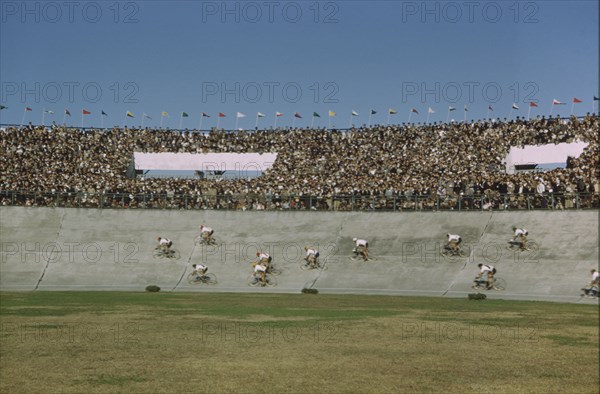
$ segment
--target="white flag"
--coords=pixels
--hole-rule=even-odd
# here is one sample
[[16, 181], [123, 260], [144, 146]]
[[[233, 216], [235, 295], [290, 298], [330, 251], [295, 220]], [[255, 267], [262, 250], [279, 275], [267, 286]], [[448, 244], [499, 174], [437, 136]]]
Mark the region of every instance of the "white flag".
[[236, 114], [237, 118], [242, 118], [246, 117], [246, 115], [240, 112], [236, 112], [238, 113]]

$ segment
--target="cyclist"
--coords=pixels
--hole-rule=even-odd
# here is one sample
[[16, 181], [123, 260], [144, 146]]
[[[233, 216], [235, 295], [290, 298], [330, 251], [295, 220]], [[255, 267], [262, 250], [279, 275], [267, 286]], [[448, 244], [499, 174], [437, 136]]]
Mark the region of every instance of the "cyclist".
[[593, 298], [598, 296], [600, 285], [600, 273], [594, 269], [591, 270], [592, 279], [590, 283], [589, 284], [589, 288], [584, 288], [582, 289], [584, 292], [586, 296], [591, 297]]
[[214, 243], [214, 239], [212, 237], [214, 231], [212, 228], [205, 226], [202, 223], [199, 227], [200, 231], [200, 234], [204, 242], [209, 245], [213, 243]]
[[446, 233], [447, 239], [447, 243], [445, 248], [450, 250], [451, 251], [455, 254], [459, 252], [459, 245], [462, 241], [462, 239], [460, 235], [456, 234], [452, 234], [448, 233], [447, 235]]
[[170, 248], [173, 244], [173, 242], [167, 238], [164, 238], [160, 236], [157, 237], [158, 247], [162, 250], [164, 254], [169, 254], [170, 250]]
[[194, 269], [193, 273], [197, 275], [196, 276], [195, 279], [198, 280], [202, 277], [207, 273], [208, 267], [202, 264], [193, 264], [192, 266]]
[[515, 226], [513, 226], [512, 229], [514, 231], [514, 235], [511, 242], [515, 242], [519, 244], [521, 250], [527, 250], [527, 240], [528, 232], [527, 230], [522, 228], [518, 228]]
[[355, 246], [353, 250], [354, 256], [355, 259], [359, 254], [363, 257], [364, 261], [368, 261], [368, 241], [363, 239], [353, 238], [353, 242], [355, 242]]
[[493, 288], [494, 278], [495, 273], [497, 272], [495, 268], [493, 266], [489, 265], [481, 264], [481, 263], [477, 265], [480, 269], [480, 271], [476, 278], [476, 280], [480, 279], [485, 273], [487, 277], [487, 284], [486, 289], [489, 290]]
[[306, 257], [304, 258], [307, 262], [312, 268], [316, 268], [318, 265], [318, 261], [319, 253], [317, 250], [310, 248], [307, 246], [305, 246]]
[[258, 262], [254, 262], [252, 263], [254, 270], [254, 276], [259, 278], [263, 286], [267, 285], [266, 277], [268, 266], [267, 268], [267, 263], [264, 263], [260, 261]]

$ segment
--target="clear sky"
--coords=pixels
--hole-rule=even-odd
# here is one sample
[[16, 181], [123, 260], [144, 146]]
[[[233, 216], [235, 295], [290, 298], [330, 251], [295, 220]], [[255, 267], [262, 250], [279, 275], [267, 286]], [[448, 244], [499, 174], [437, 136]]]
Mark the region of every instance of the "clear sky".
[[[458, 109], [449, 116], [462, 121], [466, 104], [469, 119], [485, 118], [490, 104], [493, 117], [527, 116], [530, 101], [538, 102], [531, 115], [550, 114], [553, 98], [567, 104], [554, 107], [554, 114], [569, 115], [573, 96], [583, 101], [573, 107], [577, 116], [592, 111], [592, 96], [600, 96], [598, 89], [599, 10], [597, 1], [253, 1], [0, 1], [0, 58], [1, 100], [0, 123], [20, 123], [27, 107], [25, 122], [40, 123], [44, 109], [55, 113], [45, 115], [45, 123], [62, 122], [66, 107], [72, 115], [66, 123], [80, 126], [82, 109], [92, 112], [84, 118], [85, 126], [100, 126], [101, 111], [105, 111], [104, 126], [124, 125], [126, 110], [136, 117], [127, 121], [129, 125], [141, 125], [143, 112], [152, 117], [144, 119], [145, 126], [159, 126], [163, 110], [170, 115], [162, 119], [164, 126], [198, 128], [202, 111], [212, 117], [203, 119], [203, 130], [216, 125], [219, 111], [227, 115], [219, 121], [223, 128], [254, 128], [257, 111], [267, 115], [259, 120], [261, 126], [273, 126], [276, 111], [285, 114], [277, 119], [279, 125], [310, 126], [313, 112], [320, 114], [313, 125], [345, 127], [368, 122], [371, 109], [376, 111], [371, 123], [387, 123], [389, 107], [399, 112], [391, 117], [391, 123], [426, 121], [431, 106], [430, 121], [446, 121], [449, 105]], [[328, 110], [336, 112], [336, 117], [328, 118]], [[236, 120], [236, 112], [248, 115]], [[360, 115], [351, 119], [352, 109]], [[303, 118], [292, 118], [297, 111]], [[514, 102], [520, 109], [511, 111]], [[190, 116], [181, 120], [181, 112]]]

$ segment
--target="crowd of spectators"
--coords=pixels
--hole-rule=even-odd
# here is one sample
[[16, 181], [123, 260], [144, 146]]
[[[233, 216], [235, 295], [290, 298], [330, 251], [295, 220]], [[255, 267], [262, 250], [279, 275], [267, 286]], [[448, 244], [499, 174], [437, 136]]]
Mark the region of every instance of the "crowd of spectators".
[[[319, 129], [287, 129], [228, 132], [216, 129], [208, 133], [149, 129], [121, 128], [98, 130], [82, 130], [58, 126], [44, 127], [31, 125], [19, 128], [9, 127], [0, 132], [0, 204], [9, 205], [213, 209], [311, 209], [315, 210], [386, 209], [493, 209], [600, 207], [600, 117], [589, 114], [583, 118], [560, 119], [556, 117], [509, 121], [480, 121], [452, 123], [363, 126], [346, 131]], [[278, 152], [274, 166], [259, 177], [250, 179], [151, 178], [140, 176], [128, 179], [126, 173], [134, 151], [151, 153], [160, 152], [213, 153]], [[589, 144], [579, 158], [569, 158], [568, 167], [545, 172], [506, 174], [503, 161], [512, 147], [561, 143], [581, 141]]]

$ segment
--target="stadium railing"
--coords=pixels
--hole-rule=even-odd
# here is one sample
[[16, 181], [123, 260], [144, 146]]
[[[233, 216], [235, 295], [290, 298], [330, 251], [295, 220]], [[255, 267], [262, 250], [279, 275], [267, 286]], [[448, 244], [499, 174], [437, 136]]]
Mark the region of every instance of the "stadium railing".
[[472, 211], [556, 210], [595, 209], [600, 208], [600, 193], [571, 193], [517, 194], [445, 195], [386, 196], [342, 195], [312, 196], [303, 195], [251, 194], [210, 195], [174, 194], [151, 194], [64, 192], [0, 191], [0, 206], [19, 206], [112, 209], [150, 209], [215, 210], [272, 211], [276, 210], [291, 211], [301, 210], [318, 211]]

